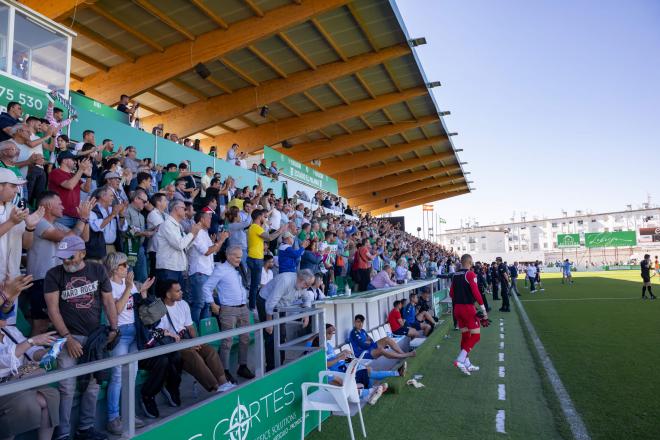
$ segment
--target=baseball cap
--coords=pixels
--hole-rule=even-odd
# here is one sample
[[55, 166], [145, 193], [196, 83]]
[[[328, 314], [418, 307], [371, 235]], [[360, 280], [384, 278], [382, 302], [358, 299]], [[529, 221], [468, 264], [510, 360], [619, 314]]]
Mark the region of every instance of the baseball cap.
[[110, 172], [105, 175], [105, 180], [108, 180], [116, 178], [117, 179], [121, 179], [121, 177], [118, 173], [114, 172]]
[[77, 157], [72, 152], [68, 151], [64, 151], [57, 156], [57, 160], [59, 164], [60, 163], [64, 160], [67, 159], [74, 159]]
[[18, 177], [14, 172], [8, 169], [4, 168], [0, 168], [0, 183], [8, 183], [18, 185], [22, 185], [26, 183], [26, 180]]
[[78, 236], [73, 235], [71, 236], [67, 236], [58, 243], [57, 249], [55, 253], [55, 256], [62, 259], [67, 259], [73, 256], [76, 252], [85, 250], [85, 242]]

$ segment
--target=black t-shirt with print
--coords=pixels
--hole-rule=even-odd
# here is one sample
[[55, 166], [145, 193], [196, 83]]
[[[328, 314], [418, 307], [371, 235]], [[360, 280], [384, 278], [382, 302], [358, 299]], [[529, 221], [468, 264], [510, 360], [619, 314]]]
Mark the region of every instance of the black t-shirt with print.
[[101, 292], [112, 292], [112, 287], [108, 276], [104, 267], [98, 263], [86, 262], [84, 268], [78, 272], [70, 273], [65, 271], [62, 264], [52, 268], [47, 272], [44, 282], [44, 293], [59, 291], [59, 310], [65, 324], [72, 334], [86, 336], [99, 327], [101, 320], [102, 301]]

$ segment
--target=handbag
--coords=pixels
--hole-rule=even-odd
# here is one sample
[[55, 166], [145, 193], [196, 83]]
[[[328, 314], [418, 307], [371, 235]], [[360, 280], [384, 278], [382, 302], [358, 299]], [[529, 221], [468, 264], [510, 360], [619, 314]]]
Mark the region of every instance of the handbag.
[[[10, 380], [20, 379], [32, 375], [37, 375], [45, 373], [46, 371], [40, 367], [39, 363], [35, 361], [26, 353], [23, 354], [28, 361], [22, 365], [17, 368], [17, 373], [11, 376], [4, 378], [3, 382], [6, 382]], [[19, 345], [19, 342], [8, 332], [4, 329], [0, 329], [15, 345]]]
[[[189, 332], [187, 328], [185, 328], [178, 332], [178, 334], [181, 339], [192, 339], [192, 337]], [[166, 309], [166, 314], [169, 322], [172, 328], [172, 329], [176, 331], [176, 328], [173, 323], [170, 316], [168, 311]]]
[[167, 314], [167, 309], [166, 307], [160, 298], [153, 298], [152, 296], [150, 301], [149, 298], [139, 306], [138, 311], [139, 317], [142, 322], [145, 326], [150, 326], [158, 322], [161, 318]]

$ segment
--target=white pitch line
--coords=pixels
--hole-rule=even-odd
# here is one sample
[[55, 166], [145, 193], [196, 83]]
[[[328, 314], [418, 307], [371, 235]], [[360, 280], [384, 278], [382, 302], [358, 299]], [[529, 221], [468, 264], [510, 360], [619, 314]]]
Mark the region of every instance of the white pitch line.
[[496, 428], [496, 432], [501, 433], [506, 433], [505, 428], [505, 411], [503, 410], [498, 410], [496, 416], [495, 422]]
[[500, 378], [504, 378], [505, 376], [505, 368], [504, 366], [500, 366], [499, 369], [499, 376]]
[[500, 333], [500, 339], [504, 339], [504, 334], [502, 333]]
[[623, 300], [639, 300], [639, 297], [621, 298], [610, 298], [603, 297], [599, 298], [552, 298], [534, 299], [518, 300], [524, 302], [529, 302], [554, 301], [595, 301], [616, 300], [614, 301]]
[[505, 385], [503, 384], [498, 384], [498, 400], [503, 401], [507, 400], [506, 399], [506, 392]]
[[503, 349], [504, 349], [504, 343], [502, 340], [500, 343], [500, 347], [498, 348]]
[[550, 382], [559, 401], [563, 413], [569, 425], [575, 440], [590, 440], [591, 438], [587, 429], [580, 415], [577, 411], [571, 399], [539, 337], [525, 310], [524, 306], [516, 295], [513, 300], [517, 302], [520, 315], [530, 335], [532, 341]]
[[499, 354], [498, 352], [498, 358], [499, 362], [504, 362], [504, 353], [500, 352]]

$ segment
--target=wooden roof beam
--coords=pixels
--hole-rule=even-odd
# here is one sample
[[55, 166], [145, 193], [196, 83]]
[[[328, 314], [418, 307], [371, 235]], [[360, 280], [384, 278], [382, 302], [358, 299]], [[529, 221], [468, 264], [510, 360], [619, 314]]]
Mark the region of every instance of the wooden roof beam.
[[359, 205], [363, 210], [368, 210], [368, 211], [406, 202], [422, 198], [430, 197], [436, 195], [444, 195], [453, 193], [464, 190], [468, 190], [467, 184], [463, 183], [464, 184], [451, 185], [449, 186], [445, 185], [426, 188], [387, 199], [387, 203], [384, 199], [377, 202], [373, 202]]
[[[385, 176], [418, 167], [427, 163], [438, 162], [433, 155], [420, 158], [407, 160], [402, 162], [395, 162], [384, 165], [367, 168], [363, 168], [355, 169], [343, 172], [335, 176], [339, 183], [342, 187], [355, 185]], [[396, 177], [392, 177], [392, 184], [396, 184]]]
[[[431, 145], [447, 142], [447, 138], [443, 136], [438, 136], [428, 140], [423, 139], [409, 143], [398, 144], [390, 147], [380, 148], [370, 151], [337, 157], [323, 160], [319, 169], [324, 174], [333, 176], [345, 171], [376, 163], [382, 160], [388, 159], [394, 156], [402, 155], [420, 148], [427, 147]], [[436, 158], [440, 157], [447, 159], [454, 157], [454, 153], [451, 151], [436, 156]]]
[[397, 206], [393, 205], [383, 208], [374, 209], [370, 211], [372, 215], [376, 216], [388, 213], [399, 210], [415, 207], [426, 203], [430, 203], [457, 196], [469, 193], [469, 190], [462, 190], [454, 192], [439, 195], [433, 195], [419, 199], [411, 200], [404, 202], [398, 204]]
[[[247, 87], [236, 90], [233, 94], [211, 97], [207, 101], [189, 104], [184, 111], [173, 109], [165, 113], [162, 118], [147, 118], [142, 121], [146, 128], [167, 121], [167, 125], [183, 135], [195, 133], [215, 125], [219, 121], [229, 120], [238, 115], [244, 114], [254, 110], [261, 106], [278, 102], [294, 114], [301, 114], [289, 107], [284, 100], [289, 97], [353, 73], [370, 66], [380, 64], [385, 60], [400, 57], [409, 53], [410, 47], [403, 45], [397, 45], [382, 50], [377, 53], [370, 53], [354, 57], [345, 62], [340, 61], [324, 65], [315, 71], [309, 70], [293, 73], [287, 78], [277, 78], [265, 81], [257, 88]], [[227, 93], [232, 93], [231, 89], [218, 82], [211, 76], [206, 79]]]
[[225, 135], [218, 136], [214, 140], [215, 145], [229, 146], [233, 142], [240, 143], [242, 151], [251, 152], [260, 148], [264, 145], [275, 144], [283, 140], [294, 138], [319, 129], [342, 120], [348, 119], [381, 108], [426, 94], [428, 90], [424, 87], [416, 87], [405, 90], [401, 93], [387, 94], [379, 96], [375, 99], [356, 102], [348, 106], [335, 107], [324, 112], [313, 112], [307, 113], [298, 118], [290, 118], [274, 123], [263, 124], [258, 127], [244, 130], [230, 137]]
[[93, 4], [88, 7], [97, 14], [109, 21], [116, 26], [154, 49], [160, 52], [164, 52], [164, 47], [153, 40], [132, 26], [127, 25], [124, 21], [119, 19], [103, 8], [99, 5]]
[[358, 81], [361, 86], [369, 96], [373, 99], [374, 99], [376, 95], [373, 92], [367, 84], [365, 80], [364, 80], [359, 72], [356, 72], [354, 76]]
[[72, 50], [71, 56], [99, 70], [107, 72], [111, 68], [105, 65], [94, 58], [88, 56], [76, 50]]
[[113, 102], [114, 96], [123, 93], [134, 96], [184, 73], [198, 63], [205, 63], [245, 47], [277, 33], [282, 30], [306, 21], [312, 17], [330, 11], [347, 3], [350, 0], [309, 0], [300, 5], [291, 4], [274, 9], [261, 18], [255, 17], [243, 20], [233, 24], [227, 29], [217, 29], [197, 36], [193, 45], [187, 40], [167, 47], [163, 53], [152, 53], [142, 56], [133, 64], [125, 63], [112, 67], [109, 73], [96, 73], [85, 82], [88, 95], [102, 102]]
[[341, 135], [328, 142], [322, 141], [318, 141], [295, 145], [293, 149], [287, 151], [287, 155], [301, 162], [308, 162], [314, 159], [321, 159], [346, 150], [389, 136], [408, 130], [438, 121], [437, 116], [432, 115], [415, 122], [407, 122], [381, 126], [371, 130], [362, 130], [354, 132], [349, 135]]
[[146, 93], [152, 94], [152, 95], [177, 107], [181, 108], [185, 107], [185, 105], [179, 101], [155, 89], [151, 89]]
[[318, 31], [326, 42], [327, 42], [339, 57], [343, 61], [347, 61], [347, 57], [343, 51], [332, 37], [323, 27], [320, 22], [316, 18], [312, 18], [310, 21]]
[[256, 87], [259, 87], [259, 82], [254, 79], [247, 73], [237, 65], [225, 58], [219, 58], [219, 61], [236, 74], [243, 80], [248, 83]]
[[339, 99], [343, 101], [344, 104], [349, 105], [350, 105], [350, 101], [344, 96], [332, 82], [328, 82], [327, 85]]
[[372, 193], [361, 195], [357, 197], [348, 198], [350, 205], [361, 205], [373, 202], [378, 202], [386, 198], [391, 198], [422, 189], [445, 185], [450, 186], [458, 182], [463, 180], [463, 176], [459, 175], [454, 176], [442, 176], [437, 178], [434, 176], [426, 179], [405, 184], [401, 184], [397, 181], [393, 183], [398, 185], [376, 193], [376, 196]]
[[[341, 196], [349, 198], [381, 191], [392, 187], [394, 175], [380, 177], [370, 181], [363, 182], [357, 185], [349, 186], [341, 186]], [[461, 171], [459, 164], [446, 167], [438, 167], [428, 170], [400, 174], [395, 177], [395, 183], [400, 185], [431, 177], [437, 177], [443, 175], [449, 175]], [[462, 175], [451, 175], [456, 179], [462, 178]], [[437, 165], [438, 161], [429, 163]]]
[[219, 15], [212, 10], [201, 0], [191, 0], [191, 4], [192, 3], [206, 16], [217, 24], [223, 29], [228, 29], [229, 27], [226, 21]]
[[288, 111], [296, 116], [300, 117], [301, 115], [301, 113], [292, 108], [289, 104], [287, 104], [285, 100], [278, 101], [280, 102], [278, 103]]
[[304, 91], [303, 94], [310, 102], [316, 106], [319, 110], [324, 111], [326, 110], [326, 108], [318, 102], [318, 100], [313, 97], [308, 91]]
[[205, 94], [191, 86], [179, 79], [176, 78], [169, 81], [171, 83], [176, 87], [184, 91], [189, 94], [190, 94], [203, 101], [209, 98]]
[[317, 65], [283, 32], [279, 32], [277, 35], [293, 52], [313, 70], [317, 70]]
[[[135, 61], [136, 57], [123, 48], [94, 31], [79, 23], [75, 22], [69, 27], [73, 30], [105, 48], [109, 51], [131, 62], [131, 63]], [[112, 102], [114, 98], [108, 97], [108, 102]], [[125, 93], [131, 96], [134, 94]], [[90, 94], [88, 96], [96, 96]], [[120, 94], [120, 91], [115, 94]]]
[[243, 2], [247, 5], [254, 15], [258, 16], [259, 17], [264, 17], [264, 13], [256, 4], [253, 0], [243, 0]]
[[142, 103], [140, 103], [140, 108], [141, 108], [150, 112], [154, 114], [158, 115], [162, 114], [162, 111], [155, 109]]
[[262, 52], [252, 45], [247, 48], [265, 64], [282, 78], [287, 78], [288, 76], [286, 72], [279, 67], [269, 58]]
[[196, 39], [195, 35], [191, 33], [182, 25], [178, 23], [171, 18], [157, 7], [151, 3], [147, 0], [132, 0], [140, 7], [151, 14], [165, 24], [171, 28], [178, 32], [189, 40], [193, 41]]
[[358, 12], [353, 3], [349, 3], [347, 6], [352, 16], [358, 25], [360, 29], [374, 51], [378, 51], [379, 49], [372, 34], [368, 29], [366, 23], [359, 12]]
[[224, 93], [228, 94], [232, 94], [233, 90], [231, 89], [219, 80], [212, 76], [206, 77], [206, 81], [210, 82], [212, 84], [223, 91]]
[[76, 9], [80, 9], [95, 3], [98, 0], [21, 0], [20, 3], [55, 21], [59, 21], [64, 19], [72, 13]]

